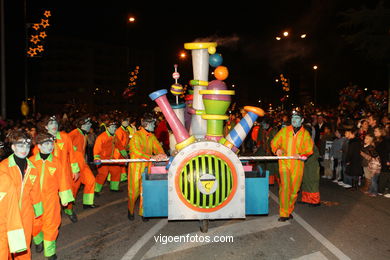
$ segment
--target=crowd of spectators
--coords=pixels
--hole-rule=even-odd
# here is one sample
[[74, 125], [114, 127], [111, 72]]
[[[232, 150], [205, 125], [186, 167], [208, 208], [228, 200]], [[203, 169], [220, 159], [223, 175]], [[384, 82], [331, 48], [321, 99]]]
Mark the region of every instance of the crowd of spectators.
[[[313, 140], [319, 151], [320, 155], [321, 178], [329, 179], [347, 189], [360, 189], [370, 196], [376, 196], [381, 193], [390, 198], [390, 172], [389, 168], [390, 154], [390, 122], [387, 112], [357, 112], [349, 114], [335, 109], [323, 110], [311, 108], [302, 110], [304, 117], [304, 127], [311, 133]], [[270, 150], [269, 143], [278, 130], [290, 123], [290, 111], [269, 111], [265, 117], [259, 118], [240, 149], [240, 154], [260, 154], [273, 155]], [[43, 115], [39, 114], [19, 120], [0, 118], [0, 144], [1, 148], [0, 159], [7, 157], [10, 151], [6, 136], [11, 129], [24, 129], [34, 138], [40, 130], [38, 125]], [[113, 111], [109, 113], [91, 114], [92, 127], [88, 136], [87, 149], [88, 161], [93, 162], [93, 156], [92, 152], [95, 139], [104, 130], [103, 125], [110, 118], [115, 118], [119, 125], [124, 118], [130, 117], [133, 124], [139, 126], [140, 116], [133, 116], [129, 113]], [[156, 116], [157, 121], [155, 135], [163, 146], [167, 154], [171, 152], [169, 136], [172, 135], [168, 125], [160, 112]], [[69, 132], [76, 127], [75, 123], [80, 114], [76, 113], [63, 113], [56, 115], [61, 131]], [[242, 109], [238, 111], [231, 111], [225, 124], [224, 131], [225, 136], [245, 114]], [[276, 166], [272, 171], [278, 171]]]

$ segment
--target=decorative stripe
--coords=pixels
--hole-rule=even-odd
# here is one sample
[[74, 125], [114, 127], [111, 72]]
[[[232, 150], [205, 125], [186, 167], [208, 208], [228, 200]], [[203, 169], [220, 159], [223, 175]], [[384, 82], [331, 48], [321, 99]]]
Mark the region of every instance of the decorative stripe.
[[74, 199], [71, 189], [70, 189], [63, 191], [59, 192], [59, 196], [61, 200], [61, 202], [63, 205], [70, 202], [74, 201]]
[[42, 215], [43, 213], [43, 206], [42, 202], [39, 202], [33, 205], [35, 216], [36, 217], [38, 217]]
[[41, 244], [43, 242], [44, 236], [43, 232], [41, 231], [40, 233], [33, 237], [34, 244], [37, 245]]
[[55, 239], [54, 241], [49, 241], [45, 240], [43, 241], [44, 243], [44, 256], [47, 257], [54, 256], [52, 255], [56, 254], [56, 243]]
[[27, 250], [26, 241], [26, 240], [23, 229], [15, 229], [17, 230], [12, 230], [7, 232], [8, 241], [9, 247], [11, 253], [21, 252]]

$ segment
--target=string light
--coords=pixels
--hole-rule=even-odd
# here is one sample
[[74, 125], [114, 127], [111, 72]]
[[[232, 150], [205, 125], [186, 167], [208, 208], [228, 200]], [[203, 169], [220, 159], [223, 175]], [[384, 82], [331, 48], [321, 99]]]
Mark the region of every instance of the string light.
[[44, 51], [44, 44], [43, 39], [47, 38], [47, 34], [46, 30], [50, 27], [49, 19], [48, 19], [51, 15], [51, 11], [47, 10], [46, 9], [42, 15], [46, 18], [41, 18], [41, 22], [39, 23], [35, 23], [30, 27], [36, 31], [36, 32], [32, 33], [28, 36], [29, 40], [29, 46], [27, 46], [27, 56], [30, 57], [36, 57], [39, 52], [40, 56]]
[[140, 67], [136, 65], [135, 69], [129, 72], [129, 76], [128, 81], [129, 79], [128, 85], [122, 94], [123, 97], [128, 99], [129, 98], [135, 94], [135, 88], [137, 84], [137, 80], [140, 78], [138, 76]]

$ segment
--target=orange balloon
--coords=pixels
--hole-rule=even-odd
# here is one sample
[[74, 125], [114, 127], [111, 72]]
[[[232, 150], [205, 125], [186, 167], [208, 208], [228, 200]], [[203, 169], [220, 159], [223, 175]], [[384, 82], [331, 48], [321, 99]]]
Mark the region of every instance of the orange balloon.
[[214, 71], [214, 75], [217, 80], [221, 80], [221, 81], [226, 79], [227, 78], [229, 73], [227, 67], [223, 66], [218, 66]]

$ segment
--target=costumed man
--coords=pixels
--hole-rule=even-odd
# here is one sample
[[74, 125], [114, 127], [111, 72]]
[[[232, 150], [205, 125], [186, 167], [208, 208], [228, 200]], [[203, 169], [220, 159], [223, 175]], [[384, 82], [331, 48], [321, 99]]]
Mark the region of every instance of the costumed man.
[[136, 120], [137, 121], [136, 117], [130, 117], [129, 126], [128, 125], [127, 129], [129, 133], [129, 138], [131, 139], [133, 135], [134, 135], [137, 130], [137, 124]]
[[291, 123], [292, 124], [281, 129], [275, 136], [271, 142], [271, 146], [272, 152], [278, 156], [295, 156], [300, 159], [279, 160], [279, 203], [280, 207], [279, 214], [279, 221], [285, 221], [292, 218], [292, 214], [297, 197], [297, 194], [300, 188], [304, 169], [304, 160], [313, 153], [313, 142], [309, 133], [304, 127], [302, 127], [303, 118], [299, 111], [295, 110], [292, 113]]
[[[152, 114], [147, 113], [141, 120], [141, 128], [135, 133], [130, 141], [130, 153], [131, 159], [143, 159], [150, 160], [148, 159], [162, 160], [166, 158], [166, 155], [161, 145], [153, 133], [155, 126], [155, 119]], [[148, 171], [150, 171], [151, 163], [141, 162], [143, 163], [129, 163], [128, 192], [128, 216], [129, 220], [134, 220], [134, 213], [135, 203], [140, 195], [140, 202], [139, 215], [143, 217], [142, 198], [142, 174], [147, 166]], [[144, 222], [148, 219], [143, 218]]]
[[26, 132], [18, 130], [13, 130], [8, 137], [8, 141], [12, 144], [11, 148], [13, 152], [9, 157], [3, 160], [0, 164], [0, 175], [5, 174], [11, 178], [17, 192], [20, 215], [22, 220], [25, 238], [25, 242], [27, 246], [27, 250], [22, 252], [13, 254], [14, 259], [31, 259], [31, 253], [30, 248], [32, 236], [34, 220], [42, 215], [43, 211], [42, 201], [40, 189], [40, 176], [39, 172], [32, 162], [27, 157], [30, 151], [31, 142], [31, 138]]
[[[318, 159], [320, 155], [319, 150], [315, 144], [313, 147], [313, 154], [309, 156], [304, 165], [304, 171], [302, 180], [301, 191], [301, 201], [298, 203], [306, 204], [312, 207], [320, 206], [320, 194], [319, 190], [320, 174], [320, 167]], [[308, 130], [309, 134], [312, 132]]]
[[[123, 146], [127, 153], [129, 153], [129, 148], [130, 134], [129, 130], [130, 120], [129, 118], [124, 118], [121, 123], [121, 126], [116, 130], [115, 134], [120, 142], [121, 142], [122, 147]], [[127, 171], [126, 166], [122, 166], [124, 167], [121, 167], [121, 176], [120, 180], [122, 181], [126, 181], [127, 179]]]
[[18, 194], [16, 189], [13, 183], [11, 178], [6, 174], [0, 173], [0, 241], [0, 259], [8, 259], [10, 253], [15, 253], [22, 252], [27, 250], [26, 240], [23, 228], [23, 225], [18, 205]]
[[[91, 128], [92, 123], [89, 117], [85, 116], [79, 119], [77, 124], [78, 128], [74, 129], [68, 134], [72, 141], [73, 146], [75, 151], [76, 157], [80, 170], [80, 176], [77, 180], [72, 182], [72, 189], [73, 197], [77, 198], [76, 197], [81, 184], [85, 185], [84, 186], [83, 195], [83, 209], [95, 208], [99, 206], [94, 203], [95, 182], [95, 177], [88, 165], [86, 161], [86, 156], [87, 136]], [[73, 203], [69, 203], [66, 210], [71, 214], [73, 210]]]
[[58, 230], [61, 223], [61, 206], [67, 206], [70, 202], [74, 201], [70, 184], [62, 172], [63, 170], [61, 162], [52, 153], [54, 149], [54, 137], [48, 133], [42, 132], [37, 135], [36, 140], [35, 140], [39, 149], [39, 153], [30, 158], [40, 173], [40, 188], [42, 196], [43, 210], [43, 215], [34, 222], [34, 242], [36, 246], [36, 249], [39, 253], [44, 248], [44, 256], [50, 259], [57, 259], [56, 254], [56, 241], [58, 234]]
[[[57, 157], [62, 164], [63, 169], [62, 173], [66, 176], [70, 185], [78, 180], [79, 176], [80, 168], [78, 162], [78, 156], [73, 146], [72, 140], [67, 133], [59, 130], [59, 125], [57, 120], [55, 116], [50, 116], [52, 117], [47, 117], [42, 120], [40, 128], [43, 130], [45, 130], [55, 138], [54, 156]], [[77, 222], [77, 216], [73, 210], [65, 209], [64, 211], [68, 217], [73, 223]], [[36, 155], [39, 151], [37, 145], [34, 149], [33, 154]]]
[[113, 120], [109, 120], [107, 124], [107, 130], [99, 135], [96, 140], [93, 151], [94, 153], [94, 162], [97, 167], [98, 173], [96, 177], [95, 193], [99, 194], [102, 190], [104, 184], [107, 178], [108, 174], [110, 174], [110, 191], [115, 192], [122, 192], [119, 188], [121, 174], [121, 170], [122, 164], [110, 164], [102, 165], [100, 160], [107, 159], [115, 159], [126, 158], [128, 157], [127, 153], [125, 149], [122, 145], [115, 133], [117, 129], [117, 122]]

